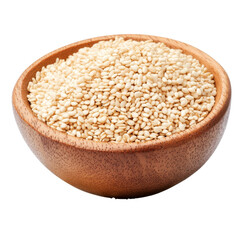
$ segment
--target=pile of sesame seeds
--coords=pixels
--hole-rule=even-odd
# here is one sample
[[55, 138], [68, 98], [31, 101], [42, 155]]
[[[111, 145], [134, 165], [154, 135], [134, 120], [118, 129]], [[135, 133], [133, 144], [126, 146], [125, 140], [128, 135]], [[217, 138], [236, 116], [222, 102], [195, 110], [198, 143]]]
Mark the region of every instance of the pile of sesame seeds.
[[65, 60], [56, 59], [55, 63], [42, 68], [28, 84], [28, 100], [35, 115], [49, 126], [72, 136], [96, 141], [115, 142], [141, 142], [163, 138], [185, 130], [203, 120], [211, 110], [215, 102], [216, 89], [213, 76], [204, 65], [190, 55], [183, 54], [180, 49], [172, 49], [163, 44], [150, 41], [141, 41], [127, 40], [119, 37], [112, 40], [99, 42], [90, 47], [80, 48], [78, 52], [71, 55]]

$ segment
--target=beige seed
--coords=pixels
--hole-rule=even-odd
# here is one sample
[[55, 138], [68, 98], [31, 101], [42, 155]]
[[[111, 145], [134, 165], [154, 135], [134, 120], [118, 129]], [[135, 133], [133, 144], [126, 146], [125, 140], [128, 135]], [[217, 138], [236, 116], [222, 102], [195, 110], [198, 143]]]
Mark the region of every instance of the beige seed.
[[130, 120], [126, 122], [129, 123], [127, 124], [131, 126], [135, 125], [135, 122], [131, 120]]
[[125, 86], [126, 89], [130, 89], [131, 87], [131, 83], [129, 82], [127, 82]]
[[181, 113], [182, 118], [183, 117], [187, 114], [187, 110], [182, 110]]
[[105, 123], [107, 119], [107, 117], [105, 116], [98, 118], [98, 122], [103, 123]]
[[88, 112], [88, 110], [84, 110], [82, 113], [84, 114], [82, 115], [88, 115], [89, 110]]
[[182, 98], [180, 99], [181, 105], [182, 107], [183, 105], [183, 107], [187, 105], [188, 103], [187, 99], [186, 98]]
[[182, 131], [185, 130], [185, 124], [182, 124], [180, 121], [179, 125], [179, 129]]
[[154, 127], [154, 132], [156, 133], [160, 133], [162, 129], [160, 128], [162, 127]]
[[134, 135], [133, 134], [130, 138], [130, 142], [134, 142], [135, 141], [137, 137]]
[[137, 118], [138, 117], [138, 113], [134, 112], [132, 112], [132, 116], [133, 118]]
[[148, 108], [144, 108], [144, 112], [149, 113], [150, 111], [150, 109]]
[[136, 92], [135, 95], [136, 98], [138, 98], [142, 96], [143, 95], [142, 92]]
[[131, 69], [135, 72], [139, 71], [138, 70], [138, 66], [137, 65], [133, 65], [132, 67], [131, 65]]

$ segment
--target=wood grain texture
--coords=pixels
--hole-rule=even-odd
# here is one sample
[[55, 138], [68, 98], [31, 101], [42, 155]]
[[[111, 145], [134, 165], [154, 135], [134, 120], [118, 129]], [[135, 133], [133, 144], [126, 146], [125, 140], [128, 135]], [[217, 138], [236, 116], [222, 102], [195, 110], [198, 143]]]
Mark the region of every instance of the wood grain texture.
[[85, 40], [64, 47], [50, 53], [38, 60], [25, 70], [17, 82], [14, 89], [12, 98], [14, 114], [19, 128], [25, 140], [38, 159], [51, 171], [56, 175], [65, 181], [74, 186], [85, 191], [107, 197], [126, 198], [132, 198], [150, 195], [164, 190], [176, 184], [185, 179], [201, 167], [208, 159], [214, 151], [218, 144], [224, 132], [227, 122], [230, 108], [231, 90], [230, 83], [227, 75], [223, 68], [213, 59], [205, 53], [187, 44], [170, 39], [160, 37], [144, 35], [118, 35], [126, 39], [143, 40], [152, 40], [156, 42], [162, 42], [172, 48], [182, 49], [184, 53], [192, 55], [207, 67], [214, 75], [217, 91], [216, 102], [210, 114], [202, 121], [195, 126], [182, 132], [163, 139], [145, 142], [146, 143], [116, 143], [96, 142], [73, 137], [51, 128], [39, 120], [34, 116], [27, 99], [27, 87], [28, 83], [42, 67], [55, 62], [56, 58], [66, 59], [71, 54], [75, 52], [82, 47], [90, 46], [99, 41], [112, 39], [117, 35], [112, 35]]

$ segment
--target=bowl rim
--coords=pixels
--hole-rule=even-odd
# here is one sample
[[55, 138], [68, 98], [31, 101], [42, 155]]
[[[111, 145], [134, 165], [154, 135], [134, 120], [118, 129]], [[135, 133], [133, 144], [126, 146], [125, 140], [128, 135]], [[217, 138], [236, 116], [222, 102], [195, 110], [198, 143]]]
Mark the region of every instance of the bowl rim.
[[[117, 34], [97, 37], [84, 40], [73, 43], [57, 49], [47, 54], [40, 58], [28, 67], [22, 74], [15, 85], [12, 96], [12, 100], [13, 108], [25, 124], [29, 125], [33, 129], [41, 135], [54, 141], [67, 145], [81, 149], [88, 150], [112, 152], [124, 152], [147, 151], [161, 148], [172, 147], [190, 140], [196, 136], [207, 131], [218, 123], [227, 110], [230, 103], [231, 95], [231, 88], [229, 79], [227, 74], [221, 65], [206, 53], [188, 44], [175, 40], [167, 38], [149, 35], [137, 34]], [[162, 42], [171, 48], [175, 48], [182, 49], [183, 52], [191, 55], [207, 67], [210, 72], [214, 74], [214, 78], [218, 81], [216, 101], [210, 113], [202, 121], [191, 127], [183, 131], [161, 139], [137, 143], [126, 143], [104, 142], [89, 140], [71, 136], [65, 133], [52, 128], [37, 118], [32, 111], [26, 96], [26, 88], [23, 87], [24, 83], [31, 71], [41, 65], [42, 62], [47, 60], [54, 56], [58, 56], [63, 52], [66, 52], [70, 49], [78, 49], [85, 46], [90, 46], [100, 41], [113, 39], [116, 37], [122, 37], [126, 40], [131, 39], [139, 41], [144, 40], [151, 40], [155, 42]], [[74, 52], [67, 54], [69, 55]], [[56, 58], [52, 63], [55, 62]]]

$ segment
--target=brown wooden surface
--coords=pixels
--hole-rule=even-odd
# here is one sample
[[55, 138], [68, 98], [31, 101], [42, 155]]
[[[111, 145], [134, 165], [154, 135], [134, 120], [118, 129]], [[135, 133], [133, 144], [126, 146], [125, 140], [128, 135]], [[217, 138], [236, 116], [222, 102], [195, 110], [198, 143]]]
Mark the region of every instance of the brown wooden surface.
[[42, 163], [51, 171], [59, 177], [72, 185], [85, 191], [104, 196], [122, 198], [130, 198], [144, 196], [156, 193], [164, 190], [180, 182], [192, 174], [204, 164], [215, 150], [222, 136], [225, 129], [229, 113], [231, 93], [230, 83], [227, 75], [222, 67], [213, 59], [203, 52], [187, 44], [170, 39], [153, 36], [143, 35], [119, 35], [126, 39], [159, 41], [165, 43], [168, 47], [182, 49], [184, 53], [192, 55], [202, 63], [214, 74], [217, 90], [216, 102], [211, 112], [204, 120], [193, 127], [185, 131], [160, 140], [150, 141], [143, 143], [114, 143], [96, 142], [73, 137], [51, 128], [39, 120], [34, 116], [27, 99], [27, 87], [28, 83], [42, 67], [55, 62], [57, 57], [65, 59], [67, 56], [77, 51], [80, 47], [90, 46], [101, 40], [113, 39], [117, 35], [112, 35], [85, 40], [64, 47], [52, 52], [41, 58], [34, 63], [21, 75], [14, 88], [12, 101], [14, 113], [19, 129], [28, 145]]

